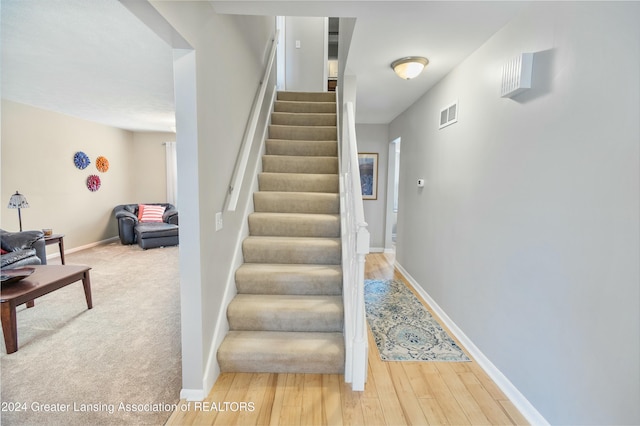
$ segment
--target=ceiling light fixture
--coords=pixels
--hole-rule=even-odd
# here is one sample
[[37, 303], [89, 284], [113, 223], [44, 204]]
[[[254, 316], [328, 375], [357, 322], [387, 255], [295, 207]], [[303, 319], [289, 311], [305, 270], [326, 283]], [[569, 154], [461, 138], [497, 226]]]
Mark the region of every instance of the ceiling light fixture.
[[406, 57], [397, 60], [391, 63], [391, 67], [398, 76], [404, 79], [408, 80], [417, 77], [429, 63], [428, 59], [423, 57]]

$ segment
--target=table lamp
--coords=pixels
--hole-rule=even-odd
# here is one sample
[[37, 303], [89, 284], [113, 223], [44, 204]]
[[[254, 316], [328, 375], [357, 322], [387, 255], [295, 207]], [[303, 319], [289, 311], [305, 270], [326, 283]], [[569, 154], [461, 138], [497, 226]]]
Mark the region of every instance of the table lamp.
[[22, 232], [21, 212], [21, 208], [28, 208], [29, 205], [25, 197], [17, 191], [11, 197], [7, 208], [14, 209], [18, 209], [19, 224], [20, 228], [20, 232]]

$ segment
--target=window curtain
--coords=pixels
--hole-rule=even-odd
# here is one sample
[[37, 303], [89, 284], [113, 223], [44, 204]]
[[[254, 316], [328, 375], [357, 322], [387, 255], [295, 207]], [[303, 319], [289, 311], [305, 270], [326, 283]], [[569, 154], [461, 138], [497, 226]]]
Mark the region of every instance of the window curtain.
[[174, 205], [177, 209], [178, 205], [177, 166], [176, 142], [165, 142], [166, 156], [166, 173], [167, 179], [166, 184], [167, 202]]

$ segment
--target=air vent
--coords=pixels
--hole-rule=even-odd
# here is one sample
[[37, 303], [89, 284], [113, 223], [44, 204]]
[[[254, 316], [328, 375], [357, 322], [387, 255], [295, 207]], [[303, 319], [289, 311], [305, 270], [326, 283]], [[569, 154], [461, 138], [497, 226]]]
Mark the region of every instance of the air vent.
[[502, 74], [501, 97], [512, 97], [530, 88], [531, 88], [533, 57], [533, 53], [523, 53], [508, 61], [503, 67]]
[[458, 101], [456, 101], [449, 105], [440, 111], [440, 117], [439, 128], [441, 129], [450, 125], [457, 122], [458, 116]]

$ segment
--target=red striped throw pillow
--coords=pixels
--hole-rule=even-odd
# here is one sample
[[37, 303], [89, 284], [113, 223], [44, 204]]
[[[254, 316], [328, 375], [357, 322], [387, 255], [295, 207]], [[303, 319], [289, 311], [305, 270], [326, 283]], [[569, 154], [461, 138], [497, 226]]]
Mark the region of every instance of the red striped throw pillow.
[[140, 205], [138, 209], [143, 211], [140, 218], [140, 222], [163, 222], [163, 214], [165, 210], [165, 206], [149, 205]]

